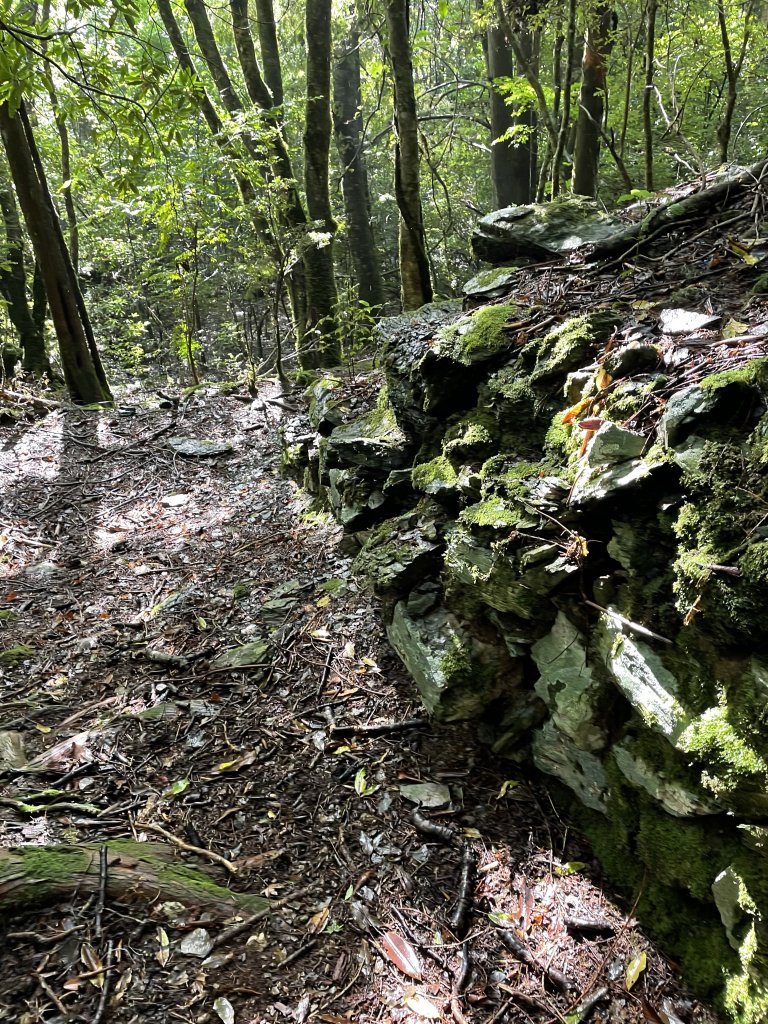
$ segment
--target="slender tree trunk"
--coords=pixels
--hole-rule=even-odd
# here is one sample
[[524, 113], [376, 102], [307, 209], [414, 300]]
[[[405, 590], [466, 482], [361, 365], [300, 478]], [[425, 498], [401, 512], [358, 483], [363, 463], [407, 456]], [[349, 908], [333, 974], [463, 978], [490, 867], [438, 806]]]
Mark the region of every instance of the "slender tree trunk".
[[275, 95], [279, 95], [282, 103], [282, 78], [271, 6], [263, 13], [271, 19], [271, 35], [268, 24], [265, 33], [267, 40], [274, 34], [274, 52], [270, 54], [269, 64], [265, 66], [265, 76], [269, 70], [269, 77], [263, 77], [257, 60], [251, 32], [247, 0], [230, 0], [230, 8], [237, 53], [249, 97], [271, 120], [275, 129], [271, 144], [271, 170], [283, 183], [285, 209], [279, 212], [278, 219], [281, 225], [289, 229], [288, 243], [281, 241], [278, 245], [281, 251], [277, 261], [282, 270], [279, 279], [286, 284], [290, 300], [297, 348], [300, 358], [309, 332], [308, 311], [308, 293], [309, 274], [305, 252], [289, 267], [285, 261], [292, 246], [302, 249], [306, 227], [306, 216], [295, 180], [285, 137], [282, 116], [273, 104]]
[[738, 93], [738, 85], [751, 33], [751, 20], [754, 9], [754, 0], [750, 0], [744, 12], [744, 26], [739, 57], [734, 61], [728, 30], [724, 4], [719, 0], [716, 6], [723, 50], [727, 87], [725, 108], [717, 130], [721, 164], [727, 162], [734, 114]]
[[22, 353], [23, 368], [35, 376], [41, 376], [45, 373], [50, 374], [50, 366], [44, 345], [44, 322], [37, 321], [29, 304], [27, 294], [27, 279], [24, 255], [24, 243], [20, 220], [12, 188], [5, 181], [0, 181], [0, 204], [6, 237], [5, 265], [0, 264], [0, 292], [7, 304], [7, 314], [17, 333]]
[[58, 341], [65, 381], [74, 401], [85, 403], [110, 401], [111, 397], [87, 313], [50, 195], [23, 104], [12, 116], [7, 104], [0, 105], [0, 130], [16, 192], [45, 284], [48, 302]]
[[[491, 170], [497, 207], [531, 203], [535, 192], [536, 169], [535, 162], [535, 111], [531, 106], [518, 114], [513, 113], [496, 84], [497, 79], [514, 79], [517, 75], [516, 63], [503, 29], [497, 25], [490, 24], [484, 42], [487, 72], [491, 87], [490, 106], [492, 142], [491, 147]], [[535, 42], [534, 33], [525, 28], [521, 34], [520, 45], [529, 62], [534, 59]], [[501, 136], [513, 132], [516, 127], [522, 131], [518, 138], [500, 140]]]
[[654, 76], [656, 16], [657, 18], [657, 0], [647, 0], [646, 17], [645, 87], [642, 106], [644, 141], [645, 187], [649, 192], [654, 190], [653, 158], [652, 107]]
[[364, 148], [361, 102], [359, 36], [354, 26], [349, 36], [338, 48], [334, 69], [334, 122], [337, 145], [343, 167], [342, 182], [349, 246], [358, 287], [358, 297], [375, 310], [384, 304], [383, 281], [371, 221], [371, 210], [369, 184]]
[[386, 8], [390, 55], [394, 85], [395, 131], [395, 192], [400, 215], [399, 243], [402, 305], [404, 310], [415, 309], [432, 300], [432, 288], [424, 227], [420, 193], [420, 160], [418, 138], [418, 128], [409, 33], [409, 0], [387, 0]]
[[[60, 143], [60, 156], [62, 180], [63, 184], [62, 189], [69, 239], [69, 251], [72, 264], [77, 275], [79, 265], [79, 230], [77, 214], [72, 193], [71, 182], [72, 178], [70, 138], [65, 116], [62, 114], [53, 82], [51, 79], [48, 85], [48, 93]], [[47, 22], [50, 15], [51, 0], [44, 0], [41, 13], [43, 22]]]
[[276, 107], [282, 107], [284, 101], [282, 72], [272, 0], [256, 0], [255, 4], [256, 8], [260, 49], [264, 74], [264, 78], [272, 96], [272, 105]]
[[552, 162], [552, 194], [553, 198], [559, 194], [561, 182], [563, 157], [565, 152], [570, 121], [571, 95], [572, 90], [574, 54], [576, 27], [576, 0], [569, 0], [568, 19], [566, 34], [566, 57], [562, 85], [562, 106], [556, 144], [554, 150]]
[[597, 194], [600, 147], [607, 92], [607, 79], [606, 62], [612, 48], [615, 25], [615, 13], [609, 5], [600, 4], [588, 15], [588, 19], [582, 63], [582, 74], [574, 158], [573, 192], [591, 197]]
[[310, 351], [310, 345], [304, 345], [300, 360], [303, 366], [328, 366], [340, 362], [340, 346], [336, 321], [337, 294], [333, 258], [333, 237], [337, 226], [332, 214], [329, 186], [329, 158], [332, 126], [331, 113], [331, 0], [305, 0], [307, 55], [307, 97], [304, 136], [304, 174], [308, 216], [328, 238], [321, 245], [309, 240], [305, 258], [307, 276], [308, 326], [317, 340], [317, 351]]

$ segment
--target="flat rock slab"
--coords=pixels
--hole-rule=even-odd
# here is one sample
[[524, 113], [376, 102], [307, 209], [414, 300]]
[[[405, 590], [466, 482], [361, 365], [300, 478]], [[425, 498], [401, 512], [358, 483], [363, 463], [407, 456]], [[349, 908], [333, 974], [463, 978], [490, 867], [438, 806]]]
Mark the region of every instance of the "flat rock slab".
[[477, 257], [493, 264], [503, 264], [521, 258], [541, 261], [555, 258], [580, 249], [590, 243], [605, 240], [622, 231], [621, 223], [606, 213], [594, 202], [582, 197], [570, 196], [545, 204], [510, 206], [493, 212], [479, 221], [472, 237], [472, 248]]
[[234, 452], [234, 446], [231, 442], [212, 439], [201, 439], [178, 436], [174, 436], [168, 439], [169, 446], [178, 454], [190, 457], [209, 457]]

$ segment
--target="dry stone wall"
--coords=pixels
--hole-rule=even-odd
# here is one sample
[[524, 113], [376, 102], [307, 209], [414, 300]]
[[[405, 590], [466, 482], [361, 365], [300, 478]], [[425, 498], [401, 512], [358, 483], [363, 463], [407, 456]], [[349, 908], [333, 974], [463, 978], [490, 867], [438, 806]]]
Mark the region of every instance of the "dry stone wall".
[[284, 436], [285, 461], [361, 544], [353, 566], [380, 597], [391, 643], [413, 676], [429, 713], [444, 720], [475, 718], [483, 736], [501, 758], [530, 759], [573, 797], [573, 810], [614, 879], [640, 897], [639, 911], [681, 961], [689, 979], [703, 991], [718, 994], [733, 1021], [756, 1022], [768, 1019], [768, 414], [768, 360], [747, 349], [722, 372], [683, 380], [659, 342], [672, 311], [659, 311], [657, 337], [633, 338], [610, 306], [537, 331], [527, 312], [510, 300], [463, 313], [453, 304], [382, 324], [384, 383], [373, 406], [356, 415], [342, 377], [317, 378], [309, 388], [311, 426], [289, 425]]

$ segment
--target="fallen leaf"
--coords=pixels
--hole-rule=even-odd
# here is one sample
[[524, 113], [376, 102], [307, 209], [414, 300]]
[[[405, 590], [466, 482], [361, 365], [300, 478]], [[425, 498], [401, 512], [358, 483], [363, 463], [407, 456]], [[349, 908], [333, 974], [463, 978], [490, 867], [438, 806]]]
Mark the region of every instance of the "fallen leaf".
[[642, 952], [633, 958], [627, 967], [626, 972], [626, 987], [628, 991], [631, 990], [646, 967], [646, 953]]
[[170, 940], [165, 930], [160, 926], [156, 933], [160, 949], [155, 953], [155, 957], [161, 966], [165, 966], [169, 960], [170, 954]]
[[329, 908], [325, 907], [310, 917], [307, 927], [308, 934], [317, 934], [324, 929], [328, 921], [330, 914]]
[[234, 1024], [235, 1018], [234, 1008], [227, 998], [223, 997], [218, 997], [213, 1004], [215, 1011], [224, 1024]]
[[105, 978], [103, 964], [93, 947], [88, 943], [83, 943], [81, 947], [80, 960], [90, 975], [87, 980], [93, 985], [99, 989], [103, 988]]
[[382, 936], [381, 945], [384, 953], [391, 962], [403, 973], [417, 981], [422, 980], [422, 972], [418, 955], [409, 942], [393, 931], [389, 931]]
[[404, 1000], [405, 1005], [411, 1010], [418, 1015], [428, 1019], [436, 1020], [441, 1018], [441, 1012], [435, 1005], [419, 993], [407, 996]]

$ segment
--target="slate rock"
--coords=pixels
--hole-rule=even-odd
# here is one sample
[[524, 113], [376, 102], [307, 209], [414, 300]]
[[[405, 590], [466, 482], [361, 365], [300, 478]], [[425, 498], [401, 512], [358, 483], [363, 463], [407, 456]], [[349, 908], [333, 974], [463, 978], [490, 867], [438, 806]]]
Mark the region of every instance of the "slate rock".
[[472, 250], [477, 257], [493, 264], [503, 264], [521, 258], [536, 260], [548, 260], [580, 249], [589, 243], [606, 240], [622, 230], [620, 222], [603, 211], [596, 202], [579, 196], [564, 196], [550, 203], [510, 206], [493, 212], [479, 221], [472, 237]]
[[572, 740], [580, 749], [593, 752], [601, 751], [606, 744], [605, 713], [607, 705], [605, 681], [596, 678], [587, 656], [587, 639], [562, 612], [559, 612], [550, 632], [532, 646], [531, 654], [541, 675], [533, 688], [550, 709], [554, 725]]
[[414, 620], [408, 612], [406, 602], [397, 602], [387, 633], [390, 642], [415, 681], [427, 711], [438, 719], [453, 721], [476, 717], [503, 691], [518, 684], [522, 671], [513, 669], [511, 662], [489, 645], [478, 644], [455, 615], [441, 607], [423, 617]]
[[377, 408], [350, 422], [334, 429], [327, 441], [325, 449], [325, 465], [329, 468], [361, 465], [370, 469], [391, 470], [400, 468], [406, 463], [410, 446], [409, 440], [397, 423], [392, 408]]
[[229, 441], [202, 438], [202, 439], [179, 436], [173, 436], [168, 439], [168, 444], [177, 454], [189, 457], [211, 457], [231, 453], [234, 449], [233, 443]]

